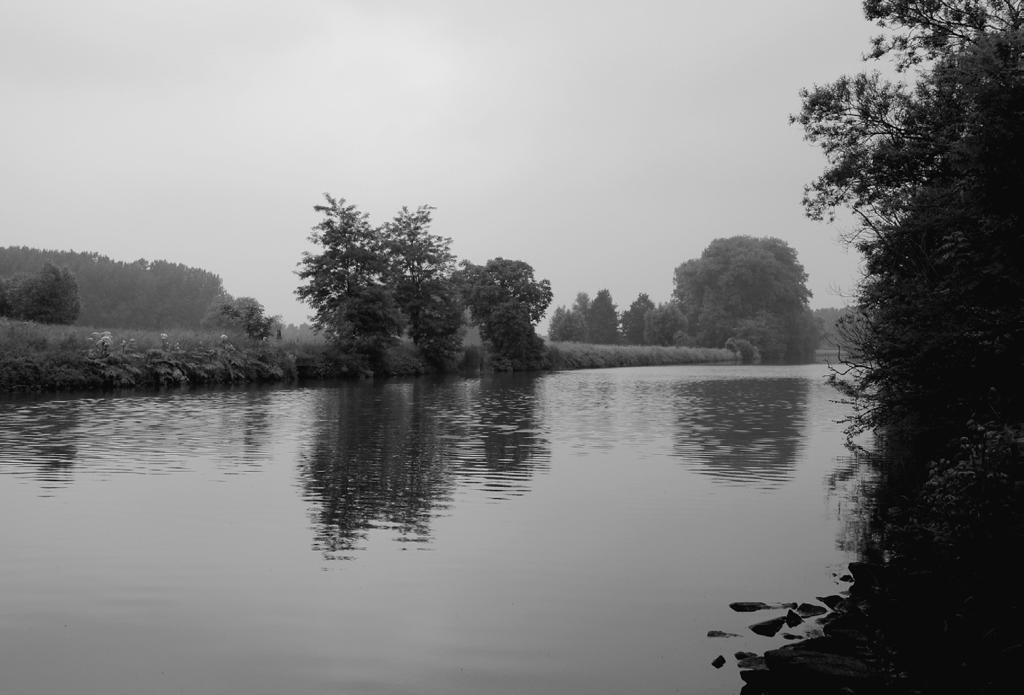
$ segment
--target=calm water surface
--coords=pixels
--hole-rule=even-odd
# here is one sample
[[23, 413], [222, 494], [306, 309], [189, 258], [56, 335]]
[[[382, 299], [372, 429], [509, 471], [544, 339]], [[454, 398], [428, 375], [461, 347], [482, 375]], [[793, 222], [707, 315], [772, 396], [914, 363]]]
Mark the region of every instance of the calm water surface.
[[[667, 367], [456, 379], [67, 399], [7, 399], [0, 406], [0, 693], [15, 695], [258, 694], [737, 693], [741, 684], [730, 654], [738, 650], [762, 651], [780, 642], [750, 634], [751, 615], [731, 613], [726, 604], [737, 600], [801, 601], [838, 590], [832, 574], [848, 559], [844, 503], [856, 476], [842, 446], [840, 415], [820, 364], [795, 367]], [[742, 633], [740, 638], [708, 639], [711, 629]], [[718, 653], [730, 658], [720, 671], [709, 666]]]

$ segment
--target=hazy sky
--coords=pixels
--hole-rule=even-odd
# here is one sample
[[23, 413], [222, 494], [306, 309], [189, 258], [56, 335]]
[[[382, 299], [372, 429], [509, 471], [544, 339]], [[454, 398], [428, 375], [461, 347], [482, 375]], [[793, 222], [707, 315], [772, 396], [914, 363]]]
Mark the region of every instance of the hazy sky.
[[795, 248], [810, 277], [813, 307], [843, 305], [858, 276], [858, 257], [836, 240], [843, 227], [807, 221], [800, 205], [802, 186], [822, 170], [823, 158], [786, 119], [799, 108], [798, 89], [857, 70], [874, 28], [861, 17], [861, 0], [453, 1], [232, 0], [0, 0], [0, 244], [96, 251], [120, 260], [165, 259], [215, 271], [234, 296], [254, 296], [287, 321], [301, 322], [309, 312], [294, 297], [295, 271], [324, 191], [347, 199], [382, 223], [402, 206], [436, 205], [434, 232], [452, 238], [456, 255], [480, 263], [497, 256], [526, 260], [553, 285], [556, 306], [570, 303], [577, 292], [608, 288], [622, 310], [643, 290], [658, 302], [670, 297], [674, 267], [699, 254], [713, 238], [740, 234], [780, 236]]

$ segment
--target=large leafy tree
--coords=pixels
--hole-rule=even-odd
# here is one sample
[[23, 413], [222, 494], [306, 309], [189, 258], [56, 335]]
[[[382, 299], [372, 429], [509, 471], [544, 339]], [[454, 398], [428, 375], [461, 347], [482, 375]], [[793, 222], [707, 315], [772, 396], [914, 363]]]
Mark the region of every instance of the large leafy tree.
[[407, 318], [410, 336], [429, 361], [440, 367], [452, 365], [461, 347], [461, 333], [464, 311], [459, 292], [452, 280], [457, 258], [450, 251], [451, 239], [430, 233], [433, 207], [423, 205], [412, 211], [405, 207], [381, 229], [389, 261], [387, 281], [394, 291], [396, 302]]
[[644, 333], [644, 318], [647, 312], [656, 307], [646, 293], [640, 293], [628, 309], [623, 312], [620, 318], [622, 336], [625, 343], [638, 345], [645, 344]]
[[[810, 342], [803, 333], [803, 326], [808, 325], [810, 292], [806, 286], [807, 276], [793, 248], [780, 239], [769, 237], [736, 236], [712, 241], [699, 258], [687, 261], [676, 269], [674, 297], [682, 306], [697, 343], [708, 346], [722, 346], [730, 337], [739, 337], [744, 330], [755, 344], [765, 359], [796, 361], [807, 359], [813, 351], [817, 338]], [[756, 323], [758, 330], [750, 330]]]
[[447, 366], [453, 361], [459, 348], [463, 309], [458, 288], [453, 281], [455, 259], [450, 250], [450, 239], [430, 233], [432, 207], [424, 205], [412, 211], [405, 207], [390, 221], [380, 226], [371, 225], [368, 216], [344, 200], [325, 195], [326, 204], [314, 206], [324, 217], [314, 228], [310, 240], [323, 249], [319, 254], [305, 253], [300, 264], [299, 275], [305, 282], [296, 293], [314, 308], [314, 323], [345, 351], [368, 356], [373, 361], [379, 360], [386, 348], [397, 342], [405, 329], [427, 359], [439, 366]]
[[875, 74], [850, 75], [803, 92], [803, 109], [793, 118], [825, 153], [828, 163], [823, 174], [806, 188], [805, 207], [812, 218], [830, 217], [838, 207], [851, 210], [859, 223], [850, 240], [865, 256], [866, 272], [853, 318], [847, 321], [847, 337], [861, 354], [840, 382], [860, 403], [857, 424], [862, 428], [896, 425], [923, 432], [960, 425], [973, 415], [1018, 420], [1024, 415], [1024, 402], [1018, 389], [1005, 386], [1024, 382], [1024, 231], [1021, 214], [1024, 203], [1024, 69], [1024, 21], [1020, 2], [867, 0], [865, 13], [887, 31], [874, 42], [873, 57], [892, 57], [899, 69], [917, 66], [903, 81], [890, 82]]
[[536, 280], [531, 266], [523, 261], [495, 258], [482, 266], [463, 261], [458, 277], [465, 300], [474, 321], [480, 327], [481, 335], [493, 352], [492, 359], [494, 366], [505, 369], [526, 369], [540, 366], [544, 352], [544, 343], [535, 333], [534, 326], [544, 315], [552, 299], [550, 284], [546, 279]]
[[391, 269], [384, 236], [371, 225], [367, 215], [341, 198], [335, 198], [325, 194], [325, 204], [315, 206], [314, 210], [324, 217], [314, 228], [309, 240], [323, 249], [319, 254], [304, 253], [298, 274], [304, 282], [295, 292], [312, 307], [314, 325], [323, 331], [343, 350], [366, 355], [375, 360], [380, 358], [385, 348], [398, 341], [404, 322], [392, 289], [387, 283]]

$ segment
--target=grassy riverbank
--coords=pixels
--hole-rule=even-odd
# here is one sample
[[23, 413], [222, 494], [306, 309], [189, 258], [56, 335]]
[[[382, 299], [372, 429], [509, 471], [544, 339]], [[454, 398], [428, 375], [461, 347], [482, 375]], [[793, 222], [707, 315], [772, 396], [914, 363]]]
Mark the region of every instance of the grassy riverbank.
[[343, 376], [347, 366], [329, 358], [324, 343], [294, 341], [252, 342], [242, 337], [195, 331], [175, 331], [164, 333], [140, 330], [97, 331], [89, 327], [48, 325], [0, 319], [0, 391], [35, 390], [58, 391], [277, 381], [296, 379], [304, 373], [316, 376]]
[[[101, 331], [90, 327], [40, 324], [0, 318], [0, 391], [63, 391], [283, 381], [370, 376], [370, 369], [364, 360], [336, 354], [324, 340], [284, 340], [252, 341], [239, 334], [227, 336], [218, 332], [125, 330]], [[548, 343], [542, 369], [559, 370], [735, 362], [735, 354], [725, 349], [676, 347], [596, 345], [576, 343]], [[411, 376], [436, 372], [412, 344], [402, 343], [387, 350], [376, 372], [382, 376]], [[485, 347], [470, 339], [457, 372], [487, 371], [489, 362]]]
[[704, 363], [725, 363], [737, 361], [735, 353], [723, 348], [709, 348], [621, 345], [603, 345], [567, 342], [548, 342], [547, 353], [551, 369], [558, 370], [644, 366], [697, 364]]

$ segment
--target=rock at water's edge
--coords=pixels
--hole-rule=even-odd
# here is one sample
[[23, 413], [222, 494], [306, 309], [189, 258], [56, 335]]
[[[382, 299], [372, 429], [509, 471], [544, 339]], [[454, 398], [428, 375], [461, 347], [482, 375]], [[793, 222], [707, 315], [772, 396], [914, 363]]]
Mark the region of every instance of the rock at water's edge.
[[795, 610], [798, 615], [803, 618], [812, 617], [825, 614], [828, 611], [825, 607], [807, 603], [801, 603]]
[[707, 638], [723, 638], [740, 637], [740, 635], [733, 633], [726, 632], [718, 630], [710, 630], [707, 634]]
[[786, 617], [780, 617], [757, 623], [749, 626], [752, 631], [760, 635], [771, 637], [777, 634], [786, 621]]
[[838, 606], [844, 600], [842, 596], [836, 595], [831, 595], [829, 596], [821, 597], [817, 597], [817, 599], [831, 610], [835, 610], [836, 606]]
[[780, 603], [770, 604], [762, 602], [734, 602], [729, 604], [729, 607], [736, 612], [752, 612], [761, 610], [776, 609], [791, 609], [796, 607], [796, 603]]
[[814, 639], [766, 652], [765, 662], [773, 677], [773, 683], [779, 683], [781, 691], [806, 692], [813, 688], [835, 690], [844, 687], [850, 687], [856, 692], [876, 692], [881, 680], [875, 668], [862, 659], [845, 653], [841, 646], [828, 637]]

